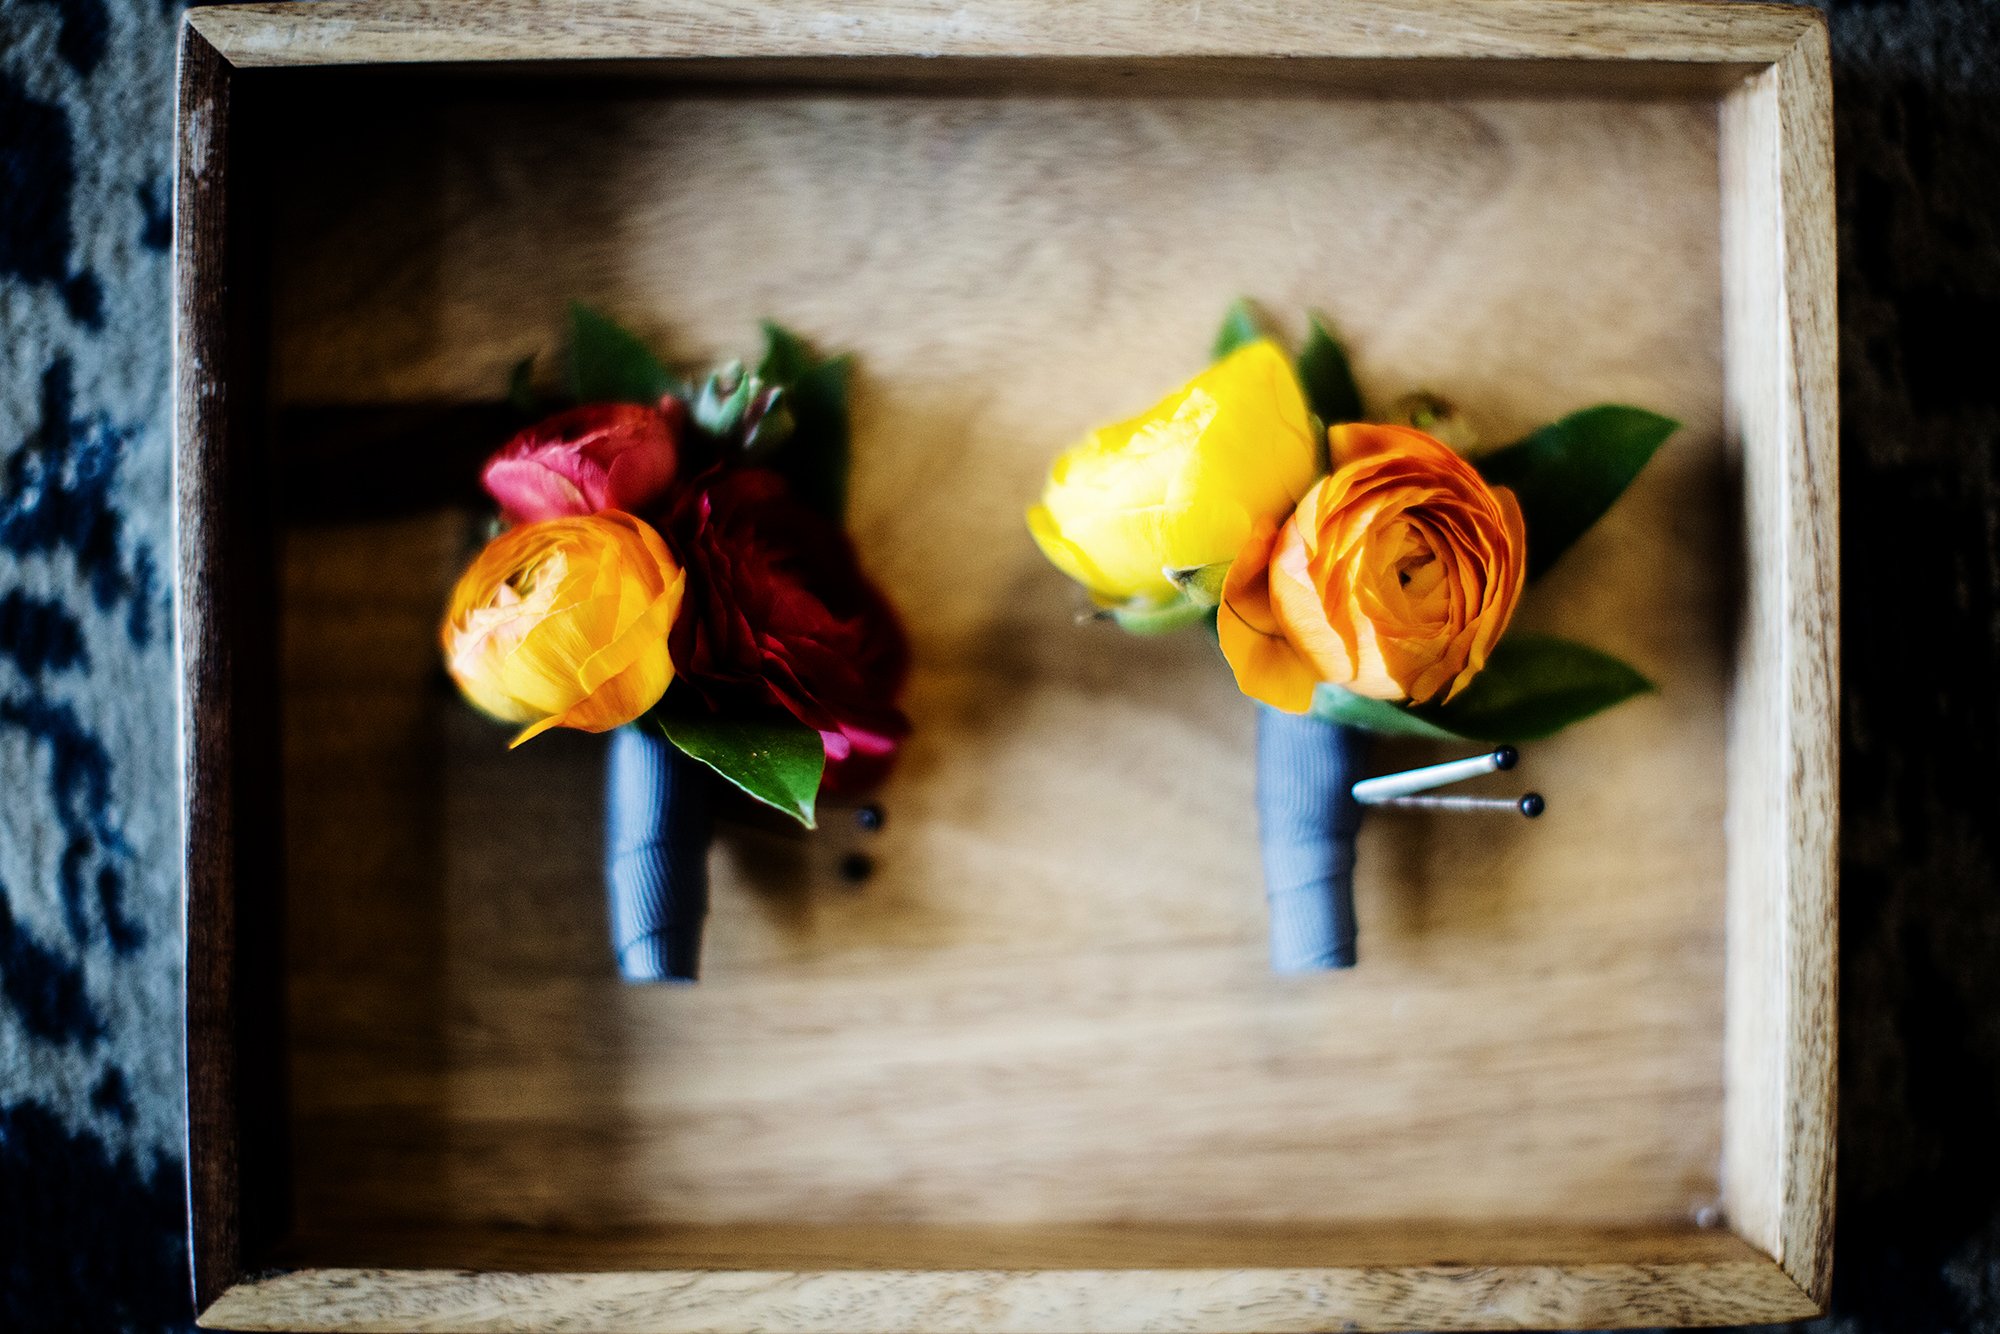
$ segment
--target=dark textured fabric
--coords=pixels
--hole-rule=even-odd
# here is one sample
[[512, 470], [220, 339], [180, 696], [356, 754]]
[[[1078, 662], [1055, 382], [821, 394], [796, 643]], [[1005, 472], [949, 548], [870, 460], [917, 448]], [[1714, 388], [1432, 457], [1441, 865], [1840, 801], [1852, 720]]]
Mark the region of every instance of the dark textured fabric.
[[643, 724], [616, 729], [608, 740], [605, 806], [606, 881], [613, 952], [621, 975], [629, 982], [694, 982], [698, 977], [703, 928], [709, 905], [708, 856], [712, 827], [708, 770], [670, 745], [655, 728]]
[[0, 0], [0, 1331], [159, 1330], [188, 1321], [178, 1026], [178, 827], [169, 586], [168, 263], [174, 6], [155, 0]]
[[1840, 235], [1843, 693], [1841, 827], [1841, 1100], [1833, 1325], [1842, 1331], [2000, 1331], [2000, 782], [2000, 387], [2000, 55], [2000, 5], [1959, 0], [1886, 0], [1832, 7]]
[[[172, 661], [167, 631], [167, 314], [173, 0], [0, 0], [0, 907], [0, 1331], [163, 1329], [187, 1318], [180, 1222]], [[2000, 6], [1968, 0], [1880, 0], [1832, 6], [1841, 228], [1844, 690], [1840, 1211], [1833, 1328], [1846, 1331], [2000, 1331], [2000, 799], [1992, 771], [2000, 745], [2000, 380], [1992, 370], [2000, 311]]]

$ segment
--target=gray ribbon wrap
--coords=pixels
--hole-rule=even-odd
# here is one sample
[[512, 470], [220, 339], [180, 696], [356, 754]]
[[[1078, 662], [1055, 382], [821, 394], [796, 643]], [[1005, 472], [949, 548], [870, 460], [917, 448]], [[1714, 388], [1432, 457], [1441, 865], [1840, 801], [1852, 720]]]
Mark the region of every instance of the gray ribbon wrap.
[[[1366, 764], [1367, 735], [1360, 730], [1259, 706], [1256, 797], [1270, 924], [1270, 959], [1275, 972], [1295, 973], [1352, 967], [1357, 959], [1353, 883], [1355, 843], [1363, 811], [1349, 791]], [[708, 903], [707, 859], [712, 827], [708, 771], [651, 730], [628, 725], [611, 733], [607, 759], [605, 864], [612, 942], [621, 976], [633, 983], [695, 982]]]
[[1364, 775], [1368, 738], [1361, 730], [1258, 706], [1256, 801], [1269, 913], [1271, 965], [1280, 974], [1351, 968], [1356, 962], [1356, 923], [1353, 898], [1354, 847], [1364, 808], [1351, 797], [1351, 784]]
[[605, 805], [605, 869], [612, 943], [621, 977], [632, 983], [692, 983], [697, 979], [703, 926], [708, 908], [708, 853], [712, 830], [709, 770], [671, 745], [659, 732], [641, 723], [614, 729], [608, 741]]

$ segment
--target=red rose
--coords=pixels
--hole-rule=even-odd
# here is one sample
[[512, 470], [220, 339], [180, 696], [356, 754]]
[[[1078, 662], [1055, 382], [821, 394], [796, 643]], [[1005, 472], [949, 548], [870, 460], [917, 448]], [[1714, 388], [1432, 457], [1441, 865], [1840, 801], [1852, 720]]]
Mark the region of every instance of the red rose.
[[680, 504], [669, 536], [689, 570], [687, 601], [673, 631], [670, 650], [677, 670], [719, 708], [741, 703], [777, 705], [821, 733], [828, 761], [824, 785], [829, 792], [856, 791], [884, 778], [910, 725], [897, 705], [910, 668], [907, 638], [892, 606], [861, 570], [845, 531], [792, 497], [781, 475], [748, 467], [718, 474]]
[[553, 416], [519, 433], [486, 463], [481, 482], [501, 507], [505, 520], [512, 524], [592, 514], [607, 510], [639, 512], [660, 499], [674, 480], [679, 460], [679, 439], [686, 409], [671, 397], [656, 407], [619, 403], [588, 404]]

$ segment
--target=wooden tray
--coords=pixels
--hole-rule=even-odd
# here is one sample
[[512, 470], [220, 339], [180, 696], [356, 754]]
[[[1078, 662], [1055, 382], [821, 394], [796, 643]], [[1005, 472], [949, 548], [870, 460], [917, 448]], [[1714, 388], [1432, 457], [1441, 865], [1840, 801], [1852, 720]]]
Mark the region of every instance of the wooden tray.
[[[180, 583], [187, 815], [189, 1162], [195, 1285], [204, 1324], [317, 1329], [1289, 1330], [1754, 1322], [1807, 1317], [1825, 1302], [1832, 1199], [1836, 582], [1831, 179], [1825, 34], [1812, 11], [1748, 5], [1553, 2], [932, 4], [334, 3], [193, 10], [183, 31], [177, 223]], [[1536, 825], [1377, 817], [1364, 837], [1359, 970], [1298, 980], [1267, 973], [1250, 789], [1252, 714], [1201, 637], [1145, 643], [1071, 623], [1072, 593], [1029, 545], [1021, 515], [1053, 450], [1197, 368], [1222, 306], [1243, 293], [1290, 320], [1317, 306], [1343, 326], [1376, 401], [1421, 385], [1451, 395], [1493, 441], [1594, 400], [1641, 402], [1688, 424], [1627, 499], [1531, 600], [1534, 623], [1575, 630], [1642, 665], [1661, 691], [1526, 754], [1552, 814]], [[723, 837], [703, 985], [632, 990], [613, 980], [596, 869], [600, 741], [553, 735], [511, 755], [442, 681], [433, 634], [445, 591], [476, 537], [472, 465], [506, 428], [491, 404], [517, 358], [552, 347], [569, 298], [601, 303], [689, 361], [750, 347], [764, 313], [859, 356], [855, 531], [917, 639], [916, 737], [872, 837], [836, 814], [811, 841], [744, 829]], [[879, 867], [858, 889], [835, 871], [857, 849]]]

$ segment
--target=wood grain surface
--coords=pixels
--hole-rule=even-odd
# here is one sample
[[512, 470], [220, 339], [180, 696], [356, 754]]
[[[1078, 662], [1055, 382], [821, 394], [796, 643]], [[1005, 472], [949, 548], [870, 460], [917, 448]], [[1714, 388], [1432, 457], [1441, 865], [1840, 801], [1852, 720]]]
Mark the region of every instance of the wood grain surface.
[[1225, 1332], [1251, 1328], [1301, 1334], [1333, 1328], [1440, 1330], [1680, 1324], [1690, 1319], [1747, 1324], [1799, 1318], [1814, 1309], [1775, 1265], [1735, 1237], [1721, 1237], [1736, 1253], [1725, 1259], [1654, 1264], [1583, 1262], [1569, 1265], [1385, 1268], [1231, 1268], [992, 1271], [778, 1272], [465, 1273], [461, 1271], [320, 1269], [244, 1283], [206, 1314], [208, 1322], [241, 1329], [335, 1328], [396, 1334], [430, 1330], [517, 1331], [526, 1328], [594, 1334], [711, 1334], [748, 1329], [810, 1329], [865, 1334], [975, 1328], [1009, 1334], [1108, 1334], [1137, 1328]]
[[1824, 1302], [1830, 1287], [1835, 1064], [1838, 522], [1831, 108], [1824, 35], [1820, 32], [1730, 98], [1722, 108], [1729, 433], [1742, 462], [1747, 539], [1738, 667], [1731, 719], [1730, 874], [1725, 1195], [1733, 1226], [1778, 1258], [1801, 1286]]
[[197, 1303], [211, 1302], [248, 1269], [289, 1222], [285, 1091], [282, 960], [273, 945], [281, 936], [279, 823], [278, 541], [271, 497], [272, 457], [260, 425], [267, 389], [268, 308], [232, 299], [261, 277], [266, 222], [256, 181], [239, 179], [236, 165], [260, 143], [259, 116], [219, 54], [198, 34], [184, 28], [179, 58], [175, 203], [175, 625], [182, 763], [185, 1006], [190, 1254]]
[[1304, 8], [1278, 0], [1098, 0], [1084, 8], [1041, 0], [985, 0], [976, 7], [936, 0], [850, 6], [834, 13], [806, 0], [618, 0], [581, 6], [556, 0], [487, 0], [471, 11], [454, 0], [331, 0], [307, 14], [282, 4], [233, 5], [195, 11], [190, 21], [235, 63], [243, 66], [680, 57], [1027, 57], [1039, 59], [1251, 56], [1359, 61], [1453, 59], [1730, 65], [1774, 63], [1820, 20], [1809, 10], [1794, 6], [1690, 3], [1681, 0], [1487, 0], [1471, 5], [1425, 0], [1393, 0]]
[[[292, 1231], [233, 1234], [229, 1125], [204, 1125], [212, 1265], [203, 1297], [255, 1262], [300, 1268], [234, 1286], [203, 1321], [243, 1328], [1411, 1328], [1742, 1322], [1798, 1318], [1824, 1302], [1830, 1184], [1833, 473], [1824, 44], [1812, 15], [1765, 6], [1373, 3], [1300, 25], [1260, 0], [1144, 11], [1107, 0], [1072, 24], [1022, 2], [945, 15], [921, 2], [860, 11], [830, 28], [791, 6], [346, 3], [199, 11], [193, 18], [286, 138], [250, 175], [279, 198], [271, 226], [275, 484], [286, 502], [281, 729], [239, 715], [238, 797], [274, 803], [281, 776], [246, 755], [282, 739], [284, 873], [190, 861], [190, 919], [214, 923], [243, 902], [288, 906]], [[1377, 816], [1363, 837], [1361, 969], [1303, 980], [1267, 974], [1250, 796], [1250, 712], [1201, 638], [1145, 642], [1074, 622], [1075, 593], [1034, 554], [1020, 519], [1050, 455], [1091, 424], [1141, 407], [1197, 367], [1223, 304], [1257, 297], [1295, 334], [1308, 306], [1335, 316], [1374, 402], [1422, 386], [1459, 400], [1491, 443], [1593, 400], [1643, 402], [1687, 423], [1623, 504], [1536, 592], [1523, 623], [1582, 636], [1638, 663], [1660, 692], [1530, 751], [1515, 775], [1551, 799], [1541, 823]], [[517, 752], [455, 700], [435, 658], [436, 609], [479, 533], [430, 460], [356, 448], [357, 476], [329, 475], [339, 424], [490, 401], [519, 356], [550, 349], [570, 298], [603, 304], [682, 360], [749, 351], [764, 313], [859, 356], [854, 531], [917, 640], [916, 736], [872, 836], [834, 814], [814, 839], [735, 829], [719, 845], [706, 981], [696, 990], [623, 989], [611, 979], [597, 866], [601, 743], [553, 735]], [[279, 1066], [201, 1015], [242, 1013], [242, 946], [213, 933], [191, 982], [190, 1047], [212, 1062]], [[264, 71], [262, 65], [620, 60], [637, 80]], [[183, 461], [238, 439], [184, 405], [216, 379], [183, 345]], [[193, 624], [202, 654], [258, 629], [252, 604]], [[198, 552], [183, 590], [215, 588], [229, 543]], [[836, 870], [856, 850], [877, 868], [859, 887]], [[182, 492], [206, 524], [224, 491]], [[218, 298], [202, 269], [182, 310]], [[1385, 769], [1434, 754], [1385, 745]]]
[[[915, 738], [874, 839], [837, 818], [811, 842], [744, 834], [721, 846], [706, 982], [696, 991], [621, 988], [607, 966], [597, 865], [599, 742], [565, 735], [513, 752], [439, 684], [433, 624], [476, 530], [464, 511], [290, 534], [287, 685], [299, 1196], [303, 1218], [571, 1227], [756, 1223], [1007, 1225], [1541, 1220], [1626, 1226], [1688, 1220], [1716, 1204], [1721, 1105], [1723, 706], [1730, 620], [1720, 398], [1715, 118], [1707, 106], [796, 98], [424, 103], [298, 133], [277, 292], [279, 393], [287, 403], [483, 397], [516, 358], [548, 345], [568, 296], [600, 301], [689, 359], [744, 347], [764, 312], [859, 356], [854, 532], [916, 638]], [[1461, 398], [1493, 441], [1598, 398], [1649, 403], [1689, 423], [1638, 490], [1534, 597], [1531, 623], [1577, 630], [1645, 667], [1662, 692], [1527, 755], [1553, 813], [1539, 824], [1378, 817], [1362, 850], [1363, 968], [1349, 975], [1283, 980], [1267, 973], [1250, 784], [1251, 713], [1203, 638], [1145, 643], [1072, 622], [1079, 600], [1026, 541], [1021, 515], [1051, 454], [1091, 424], [1136, 409], [1199, 365], [1217, 314], [1237, 291], [1262, 297], [1294, 327], [1307, 306], [1341, 319], [1377, 401], [1423, 384]], [[880, 871], [857, 890], [834, 867], [864, 848]]]

